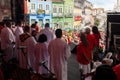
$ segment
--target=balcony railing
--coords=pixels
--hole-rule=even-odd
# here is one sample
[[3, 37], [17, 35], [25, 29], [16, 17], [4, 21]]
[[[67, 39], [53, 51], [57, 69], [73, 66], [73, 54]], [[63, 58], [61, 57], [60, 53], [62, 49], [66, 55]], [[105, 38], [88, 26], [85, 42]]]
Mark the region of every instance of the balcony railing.
[[46, 15], [50, 15], [50, 10], [46, 10], [45, 13]]
[[36, 10], [31, 9], [30, 12], [32, 14], [36, 14]]
[[45, 10], [39, 9], [37, 10], [37, 14], [45, 14]]
[[63, 13], [53, 13], [53, 17], [64, 17]]
[[72, 18], [73, 17], [73, 13], [67, 13], [66, 15], [65, 13], [65, 17], [69, 17]]
[[53, 13], [53, 17], [58, 17], [58, 13]]
[[63, 17], [63, 13], [58, 13], [59, 18], [60, 17]]

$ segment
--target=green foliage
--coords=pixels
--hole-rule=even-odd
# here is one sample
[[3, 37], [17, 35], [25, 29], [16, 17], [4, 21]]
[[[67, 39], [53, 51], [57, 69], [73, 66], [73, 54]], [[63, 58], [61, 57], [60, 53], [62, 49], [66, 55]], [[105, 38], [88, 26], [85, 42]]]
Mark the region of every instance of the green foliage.
[[95, 20], [94, 24], [98, 26], [100, 23], [99, 19], [95, 19]]

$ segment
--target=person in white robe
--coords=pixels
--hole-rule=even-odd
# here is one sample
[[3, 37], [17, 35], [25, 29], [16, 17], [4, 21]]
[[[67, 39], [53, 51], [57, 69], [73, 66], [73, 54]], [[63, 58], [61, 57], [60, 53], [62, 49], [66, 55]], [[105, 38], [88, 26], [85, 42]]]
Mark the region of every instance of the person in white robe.
[[20, 21], [18, 22], [16, 27], [17, 27], [15, 31], [15, 34], [16, 38], [19, 38], [19, 34], [20, 35], [24, 32], [22, 27], [22, 23]]
[[42, 32], [38, 33], [37, 38], [38, 38], [40, 34], [45, 34], [47, 37], [47, 43], [49, 44], [50, 41], [54, 39], [54, 32], [50, 29], [49, 24], [50, 23], [46, 23], [45, 26], [46, 27], [42, 30], [40, 31]]
[[[35, 67], [36, 73], [43, 74], [47, 74], [48, 72], [46, 68], [45, 70], [44, 64], [49, 70], [49, 59], [48, 48], [48, 44], [46, 43], [47, 39], [46, 35], [45, 34], [41, 34], [38, 39], [38, 42], [35, 46]], [[44, 63], [43, 64], [43, 62], [44, 62]]]
[[60, 29], [58, 29], [55, 31], [56, 39], [52, 40], [49, 44], [48, 49], [48, 51], [50, 55], [50, 69], [56, 76], [57, 80], [67, 80], [67, 61], [71, 54], [70, 50], [70, 46], [64, 41], [61, 39], [62, 35], [62, 30]]
[[15, 54], [16, 52], [15, 57], [18, 58], [18, 51], [17, 47], [18, 49], [19, 40], [19, 36], [24, 33], [22, 26], [22, 25], [21, 21], [18, 21], [17, 24], [16, 28], [14, 34], [15, 32], [16, 42]]
[[24, 33], [19, 36], [20, 40], [19, 45], [18, 43], [19, 47], [19, 51], [18, 56], [19, 60], [19, 64], [21, 68], [30, 68], [34, 69], [34, 65], [35, 57], [34, 52], [34, 48], [37, 42], [36, 41], [31, 35], [29, 32], [30, 32], [30, 27], [29, 26], [25, 26], [24, 29]]
[[3, 50], [6, 55], [4, 59], [6, 60], [4, 61], [8, 61], [13, 58], [13, 47], [15, 43], [15, 37], [11, 29], [11, 24], [8, 20], [6, 23], [5, 21], [5, 26], [1, 31], [1, 49]]

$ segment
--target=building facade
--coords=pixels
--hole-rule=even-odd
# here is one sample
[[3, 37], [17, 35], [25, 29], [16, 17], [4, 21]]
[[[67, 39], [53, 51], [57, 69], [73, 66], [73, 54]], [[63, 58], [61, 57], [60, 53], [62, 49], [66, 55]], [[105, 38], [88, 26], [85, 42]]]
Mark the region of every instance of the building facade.
[[74, 25], [73, 25], [75, 29], [79, 29], [81, 25], [82, 20], [82, 16], [84, 7], [84, 4], [85, 0], [74, 0], [74, 13], [73, 11], [74, 15]]
[[116, 6], [115, 4], [113, 11], [114, 10], [116, 12], [120, 12], [120, 0], [117, 0]]
[[0, 0], [0, 21], [4, 20], [5, 19], [11, 19], [11, 0]]
[[52, 26], [51, 22], [52, 24], [52, 17], [51, 13], [52, 9], [51, 11], [52, 7], [52, 2], [49, 0], [44, 0], [46, 1], [42, 0], [31, 0], [29, 3], [29, 5], [28, 9], [29, 11], [28, 12], [29, 16], [28, 14], [29, 18], [29, 23], [30, 25], [36, 21], [38, 22], [39, 26], [43, 28], [45, 24], [46, 23], [50, 23], [50, 28]]
[[63, 13], [64, 9], [64, 1], [62, 0], [52, 0], [52, 25], [53, 23], [52, 27], [56, 29], [57, 28], [61, 28], [65, 25], [63, 24], [64, 22], [64, 11]]
[[97, 16], [97, 15], [105, 12], [104, 9], [105, 8], [93, 8], [92, 10], [92, 14], [93, 16]]
[[60, 28], [64, 29], [69, 27], [70, 28], [74, 27], [73, 26], [73, 9], [74, 1], [72, 0], [63, 0], [65, 1], [61, 0], [52, 0], [52, 7], [53, 11], [52, 16], [53, 14], [52, 18], [53, 28]]
[[74, 0], [64, 0], [64, 28], [69, 28], [67, 27], [72, 28], [73, 28], [74, 19], [73, 15], [74, 5]]
[[93, 6], [94, 5], [90, 2], [86, 0], [85, 0], [84, 5], [82, 17], [83, 19], [82, 26], [84, 27], [85, 26], [94, 25], [94, 18], [92, 14]]
[[24, 1], [28, 1], [26, 0], [0, 0], [0, 21], [7, 20], [12, 20], [16, 22], [24, 19]]

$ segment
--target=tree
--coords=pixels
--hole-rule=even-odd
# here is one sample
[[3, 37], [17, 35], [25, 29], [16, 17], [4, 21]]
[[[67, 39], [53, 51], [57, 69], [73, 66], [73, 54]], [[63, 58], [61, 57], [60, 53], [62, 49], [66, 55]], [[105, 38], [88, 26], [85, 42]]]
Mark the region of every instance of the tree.
[[100, 20], [96, 18], [95, 19], [94, 25], [95, 24], [97, 26], [100, 24]]

